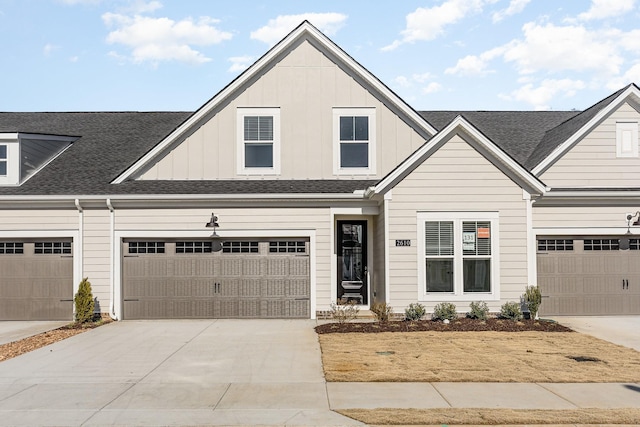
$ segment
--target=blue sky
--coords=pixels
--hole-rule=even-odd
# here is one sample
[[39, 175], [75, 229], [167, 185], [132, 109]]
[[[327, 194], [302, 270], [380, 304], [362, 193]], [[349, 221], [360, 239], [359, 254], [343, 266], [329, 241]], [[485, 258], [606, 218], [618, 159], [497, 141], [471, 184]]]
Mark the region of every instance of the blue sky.
[[304, 19], [310, 21], [417, 110], [559, 110], [584, 109], [630, 82], [640, 83], [640, 0], [502, 0], [302, 1], [286, 0], [252, 1], [156, 0], [0, 0], [0, 46], [2, 56], [0, 111], [189, 111], [197, 109]]

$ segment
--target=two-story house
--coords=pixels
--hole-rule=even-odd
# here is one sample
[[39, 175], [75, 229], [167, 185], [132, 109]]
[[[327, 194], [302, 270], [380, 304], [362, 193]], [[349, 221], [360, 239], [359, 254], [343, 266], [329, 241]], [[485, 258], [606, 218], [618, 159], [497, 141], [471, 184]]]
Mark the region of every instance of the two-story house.
[[99, 311], [120, 319], [201, 318], [313, 318], [340, 300], [352, 300], [366, 309], [374, 302], [388, 302], [398, 313], [415, 301], [432, 308], [439, 302], [454, 302], [463, 313], [471, 301], [486, 301], [494, 312], [506, 301], [518, 301], [527, 285], [539, 285], [544, 295], [542, 314], [640, 314], [640, 248], [633, 224], [640, 216], [639, 157], [640, 88], [631, 84], [582, 112], [491, 112], [415, 111], [379, 80], [309, 23], [304, 22], [195, 112], [31, 113], [0, 113], [0, 319], [72, 319], [74, 294], [82, 277], [90, 278]]

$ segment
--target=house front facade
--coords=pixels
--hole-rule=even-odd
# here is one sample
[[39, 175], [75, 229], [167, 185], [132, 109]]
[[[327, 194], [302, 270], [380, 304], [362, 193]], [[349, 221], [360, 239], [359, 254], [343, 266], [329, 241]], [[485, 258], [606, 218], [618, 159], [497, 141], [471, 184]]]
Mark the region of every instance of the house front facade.
[[506, 301], [518, 301], [527, 285], [540, 285], [543, 295], [542, 314], [640, 314], [640, 249], [633, 225], [640, 215], [640, 189], [634, 186], [640, 166], [638, 150], [640, 91], [633, 83], [582, 112], [417, 112], [307, 21], [302, 24], [194, 113], [185, 112], [119, 113], [0, 113], [0, 320], [73, 318], [73, 295], [83, 276], [90, 280], [99, 311], [118, 319], [203, 318], [315, 318], [340, 301], [354, 301], [364, 309], [383, 301], [400, 313], [411, 303], [420, 302], [430, 310], [439, 302], [452, 302], [464, 313], [471, 301], [485, 301], [494, 312]]

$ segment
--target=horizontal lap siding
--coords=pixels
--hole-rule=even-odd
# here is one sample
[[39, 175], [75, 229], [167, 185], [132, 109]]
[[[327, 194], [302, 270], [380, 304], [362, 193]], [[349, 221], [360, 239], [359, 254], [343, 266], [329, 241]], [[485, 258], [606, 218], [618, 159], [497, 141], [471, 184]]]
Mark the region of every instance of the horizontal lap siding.
[[0, 210], [0, 232], [3, 230], [78, 230], [78, 211], [75, 209], [59, 210], [41, 210]]
[[627, 225], [625, 213], [634, 213], [638, 207], [611, 206], [601, 207], [552, 207], [536, 206], [534, 202], [533, 215], [533, 223], [534, 229], [555, 229], [560, 230], [564, 229], [569, 230], [577, 228], [599, 229], [614, 228], [626, 228]]
[[[390, 290], [391, 303], [396, 311], [402, 312], [407, 305], [419, 299], [418, 277], [418, 253], [417, 212], [441, 211], [462, 212], [466, 211], [499, 212], [500, 249], [501, 301], [488, 303], [492, 311], [497, 311], [502, 303], [508, 300], [517, 300], [522, 293], [527, 282], [527, 253], [526, 202], [523, 198], [522, 189], [470, 146], [456, 136], [430, 157], [392, 190], [392, 199], [390, 203], [389, 222], [390, 281], [387, 285]], [[395, 239], [411, 239], [411, 247], [395, 247]], [[468, 302], [455, 302], [460, 313], [468, 311]], [[436, 303], [426, 301], [425, 305], [431, 310]]]
[[640, 158], [616, 158], [616, 122], [640, 121], [640, 114], [628, 104], [624, 103], [618, 110], [614, 112], [575, 146], [561, 157], [557, 162], [541, 175], [541, 180], [551, 187], [624, 187], [635, 186], [633, 183], [640, 179]]
[[[214, 210], [221, 228], [216, 231], [221, 237], [232, 236], [238, 232], [250, 235], [250, 230], [315, 230], [316, 236], [316, 277], [317, 289], [316, 294], [318, 311], [328, 309], [331, 294], [330, 265], [332, 252], [330, 246], [330, 208], [221, 208]], [[116, 210], [116, 229], [120, 231], [149, 230], [167, 231], [172, 230], [192, 230], [205, 231], [204, 225], [210, 219], [211, 209], [158, 209], [156, 210]]]

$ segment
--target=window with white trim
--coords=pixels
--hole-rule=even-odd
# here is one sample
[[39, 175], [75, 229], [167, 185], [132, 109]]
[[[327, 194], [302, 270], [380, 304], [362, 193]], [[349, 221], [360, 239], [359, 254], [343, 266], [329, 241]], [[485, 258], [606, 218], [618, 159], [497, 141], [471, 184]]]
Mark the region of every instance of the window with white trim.
[[436, 301], [479, 298], [494, 299], [499, 297], [498, 285], [499, 281], [498, 246], [498, 214], [490, 212], [435, 212], [431, 213], [418, 213], [419, 271], [420, 294], [424, 299]]
[[376, 141], [375, 108], [333, 108], [334, 166], [334, 174], [338, 175], [342, 174], [361, 175], [376, 173]]
[[0, 176], [7, 176], [7, 172], [8, 154], [7, 145], [1, 144], [0, 145]]
[[237, 116], [238, 155], [238, 173], [248, 175], [266, 175], [280, 174], [280, 108], [239, 108]]
[[616, 122], [616, 153], [617, 157], [638, 157], [638, 122]]

